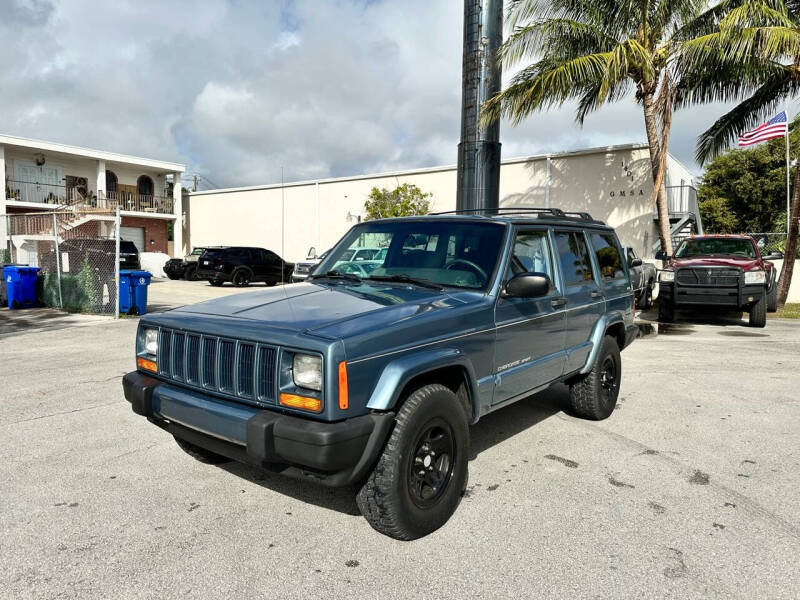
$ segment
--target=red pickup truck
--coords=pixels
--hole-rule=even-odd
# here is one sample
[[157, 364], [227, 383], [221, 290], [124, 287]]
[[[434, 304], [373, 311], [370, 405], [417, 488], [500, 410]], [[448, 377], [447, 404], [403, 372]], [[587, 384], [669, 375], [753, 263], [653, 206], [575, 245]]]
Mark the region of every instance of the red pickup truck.
[[656, 254], [657, 259], [667, 261], [667, 265], [659, 274], [659, 321], [674, 321], [675, 309], [702, 307], [717, 307], [728, 310], [749, 311], [749, 325], [753, 327], [764, 327], [766, 323], [766, 313], [777, 311], [777, 292], [776, 269], [767, 259], [779, 259], [784, 257], [778, 252], [762, 257], [753, 238], [741, 235], [709, 235], [691, 237], [681, 242], [671, 257], [662, 251]]

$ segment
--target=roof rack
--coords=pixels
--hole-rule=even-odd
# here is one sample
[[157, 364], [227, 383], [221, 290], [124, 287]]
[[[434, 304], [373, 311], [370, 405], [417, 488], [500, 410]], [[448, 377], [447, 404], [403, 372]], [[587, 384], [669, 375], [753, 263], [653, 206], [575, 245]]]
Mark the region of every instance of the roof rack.
[[576, 216], [581, 219], [591, 221], [595, 221], [595, 220], [589, 213], [585, 212], [564, 212], [564, 215], [569, 216]]
[[566, 213], [560, 209], [556, 208], [532, 207], [498, 207], [490, 209], [464, 209], [432, 213], [430, 214], [435, 216], [453, 214], [492, 213], [503, 211], [507, 214], [543, 213], [555, 216], [564, 216], [570, 213]]

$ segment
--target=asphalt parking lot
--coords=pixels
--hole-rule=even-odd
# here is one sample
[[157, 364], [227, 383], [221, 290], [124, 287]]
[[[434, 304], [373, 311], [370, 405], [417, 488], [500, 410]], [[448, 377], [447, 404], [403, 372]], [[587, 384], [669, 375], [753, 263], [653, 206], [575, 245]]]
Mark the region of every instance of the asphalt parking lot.
[[358, 514], [351, 489], [332, 490], [235, 465], [206, 466], [185, 455], [167, 435], [132, 413], [122, 394], [120, 377], [132, 368], [135, 318], [20, 334], [0, 340], [0, 481], [0, 587], [7, 598], [210, 598], [233, 597], [294, 598], [490, 598], [501, 597], [796, 598], [800, 589], [797, 561], [800, 554], [800, 400], [800, 322], [771, 320], [763, 331], [750, 329], [737, 322], [681, 323], [638, 340], [623, 353], [624, 375], [619, 407], [608, 421], [593, 424], [565, 414], [564, 387], [540, 394], [487, 417], [471, 430], [470, 482], [466, 496], [449, 524], [421, 541], [403, 543], [376, 534]]

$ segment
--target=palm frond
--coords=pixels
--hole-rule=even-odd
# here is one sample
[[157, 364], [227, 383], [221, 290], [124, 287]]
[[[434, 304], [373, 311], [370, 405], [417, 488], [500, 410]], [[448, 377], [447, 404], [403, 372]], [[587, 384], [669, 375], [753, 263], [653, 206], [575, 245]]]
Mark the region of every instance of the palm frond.
[[499, 58], [505, 65], [512, 65], [525, 58], [540, 56], [553, 48], [557, 48], [560, 55], [582, 55], [588, 52], [609, 50], [616, 43], [615, 39], [607, 35], [600, 29], [592, 24], [564, 18], [552, 18], [539, 21], [517, 28], [500, 47]]

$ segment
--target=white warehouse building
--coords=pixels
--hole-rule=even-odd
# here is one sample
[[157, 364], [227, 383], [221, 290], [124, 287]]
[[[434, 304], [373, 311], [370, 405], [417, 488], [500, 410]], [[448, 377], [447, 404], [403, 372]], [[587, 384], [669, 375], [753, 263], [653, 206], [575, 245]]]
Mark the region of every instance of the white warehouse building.
[[[185, 248], [214, 245], [237, 245], [265, 247], [292, 261], [303, 259], [312, 246], [320, 253], [332, 245], [364, 215], [364, 203], [373, 187], [392, 189], [400, 184], [411, 183], [432, 194], [430, 212], [455, 210], [456, 206], [456, 166], [445, 166], [395, 172], [246, 187], [193, 192], [185, 208]], [[587, 212], [615, 227], [622, 242], [645, 258], [652, 257], [658, 244], [654, 207], [649, 203], [653, 187], [647, 144], [630, 144], [502, 160], [500, 179], [500, 207], [553, 207], [568, 211]], [[666, 181], [671, 224], [674, 236], [703, 232], [692, 172], [673, 157], [668, 157]]]

